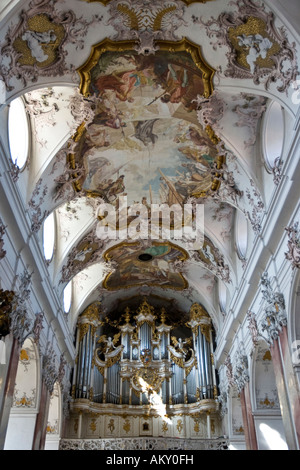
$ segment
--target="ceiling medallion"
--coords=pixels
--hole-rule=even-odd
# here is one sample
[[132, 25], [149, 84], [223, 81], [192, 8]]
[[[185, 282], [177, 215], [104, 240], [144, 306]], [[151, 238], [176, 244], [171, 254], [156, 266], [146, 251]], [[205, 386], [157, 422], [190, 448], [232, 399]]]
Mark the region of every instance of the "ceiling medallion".
[[284, 27], [277, 28], [274, 13], [266, 10], [263, 4], [255, 3], [251, 0], [238, 0], [230, 3], [238, 8], [235, 12], [223, 13], [216, 19], [212, 18], [207, 22], [200, 18], [194, 17], [193, 22], [206, 28], [206, 34], [211, 38], [215, 36], [215, 40], [211, 45], [216, 49], [223, 45], [229, 46], [229, 51], [226, 55], [228, 59], [228, 66], [224, 73], [226, 77], [242, 79], [252, 79], [256, 85], [263, 83], [267, 91], [274, 82], [281, 82], [276, 89], [280, 92], [284, 92], [297, 77], [298, 69], [295, 43], [290, 43], [287, 32]]
[[27, 10], [22, 11], [18, 24], [14, 26], [9, 27], [5, 37], [5, 42], [2, 46], [1, 51], [1, 57], [10, 57], [9, 65], [3, 66], [2, 73], [2, 77], [9, 91], [13, 90], [14, 86], [9, 83], [13, 78], [18, 77], [26, 88], [29, 79], [35, 83], [40, 75], [48, 77], [56, 74], [61, 75], [65, 72], [66, 68], [65, 54], [63, 47], [68, 38], [68, 29], [73, 19], [71, 15], [67, 19], [55, 10], [53, 2], [38, 4], [33, 1], [29, 3]]
[[15, 39], [13, 46], [16, 51], [19, 55], [18, 61], [20, 65], [35, 66], [42, 68], [48, 67], [54, 64], [59, 58], [59, 48], [65, 36], [65, 32], [64, 28], [61, 24], [53, 22], [49, 16], [45, 14], [39, 14], [27, 19], [26, 30]]
[[229, 28], [228, 33], [228, 37], [236, 52], [236, 61], [238, 65], [246, 69], [250, 70], [251, 74], [254, 74], [256, 68], [263, 68], [272, 69], [274, 65], [273, 56], [280, 52], [280, 46], [266, 31], [267, 26], [261, 18], [249, 17], [245, 23], [235, 27]]

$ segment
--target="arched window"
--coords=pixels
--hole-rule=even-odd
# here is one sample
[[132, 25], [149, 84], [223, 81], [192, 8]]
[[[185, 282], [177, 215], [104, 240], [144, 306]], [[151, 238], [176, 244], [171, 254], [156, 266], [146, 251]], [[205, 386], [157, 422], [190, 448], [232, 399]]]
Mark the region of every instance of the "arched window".
[[45, 450], [58, 450], [59, 446], [60, 433], [61, 421], [61, 391], [58, 382], [55, 382], [52, 394], [51, 393], [47, 424], [47, 429], [45, 445]]
[[260, 341], [256, 349], [254, 356], [253, 382], [254, 382], [253, 412], [256, 430], [258, 447], [259, 450], [287, 450], [287, 446], [280, 405], [274, 368], [270, 348], [264, 341]]
[[65, 313], [68, 313], [70, 311], [72, 300], [72, 281], [70, 281], [67, 285], [64, 290], [63, 296], [63, 300], [64, 308]]
[[23, 100], [21, 97], [19, 97], [11, 102], [10, 105], [8, 117], [8, 132], [10, 152], [11, 158], [14, 164], [18, 166], [21, 170], [25, 165], [28, 157], [29, 145], [29, 129], [27, 116]]
[[43, 243], [44, 255], [46, 260], [49, 261], [52, 259], [54, 251], [55, 241], [55, 215], [53, 211], [46, 219], [44, 223], [43, 230]]
[[32, 338], [27, 338], [20, 349], [19, 359], [15, 383], [12, 408], [11, 407], [8, 426], [5, 441], [5, 450], [31, 450], [33, 441], [37, 414], [39, 406], [39, 359], [37, 347]]
[[244, 259], [245, 259], [247, 251], [248, 241], [248, 224], [247, 220], [244, 216], [240, 211], [237, 211], [236, 214], [235, 235], [236, 247], [239, 258]]
[[283, 111], [279, 103], [273, 101], [269, 106], [266, 113], [264, 128], [263, 143], [263, 152], [267, 169], [270, 170], [275, 167], [276, 159], [281, 157], [284, 141], [284, 118]]
[[222, 314], [226, 312], [227, 296], [227, 292], [225, 284], [221, 281], [219, 279], [219, 287], [218, 285], [219, 293], [219, 303]]

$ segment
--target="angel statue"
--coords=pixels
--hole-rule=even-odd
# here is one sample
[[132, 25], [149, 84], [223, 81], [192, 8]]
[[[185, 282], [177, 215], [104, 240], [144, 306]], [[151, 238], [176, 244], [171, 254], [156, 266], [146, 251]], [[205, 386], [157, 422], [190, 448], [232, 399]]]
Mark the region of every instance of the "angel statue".
[[183, 347], [185, 346], [183, 345], [188, 345], [188, 347], [191, 343], [191, 339], [186, 338], [185, 342], [182, 338], [178, 338], [178, 341], [177, 338], [174, 336], [172, 336], [171, 339], [174, 346], [176, 350], [182, 354], [184, 358], [186, 357], [188, 352], [190, 348]]
[[98, 343], [105, 343], [107, 347], [103, 348], [103, 352], [106, 354], [110, 352], [114, 349], [116, 349], [116, 344], [119, 340], [120, 336], [120, 333], [116, 334], [115, 334], [113, 338], [112, 337], [108, 337], [105, 335], [103, 335], [99, 338]]

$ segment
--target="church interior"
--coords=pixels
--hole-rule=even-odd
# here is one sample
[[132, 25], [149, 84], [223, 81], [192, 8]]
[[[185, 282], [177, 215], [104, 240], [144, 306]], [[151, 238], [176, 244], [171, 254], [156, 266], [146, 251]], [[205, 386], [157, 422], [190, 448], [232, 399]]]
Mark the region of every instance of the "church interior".
[[300, 162], [300, 80], [299, 75], [300, 37], [300, 12], [298, 0], [8, 0], [0, 1], [0, 450], [299, 450], [300, 442]]

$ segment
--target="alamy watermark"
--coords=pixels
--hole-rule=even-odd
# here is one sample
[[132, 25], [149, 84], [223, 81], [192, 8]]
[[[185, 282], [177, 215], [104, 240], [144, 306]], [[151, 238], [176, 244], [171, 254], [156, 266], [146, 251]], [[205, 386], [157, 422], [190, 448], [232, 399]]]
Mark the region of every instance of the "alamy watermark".
[[185, 243], [188, 249], [195, 250], [201, 249], [204, 241], [204, 204], [173, 204], [170, 206], [167, 204], [153, 204], [147, 205], [143, 203], [135, 203], [128, 206], [127, 196], [120, 196], [115, 206], [109, 203], [103, 203], [98, 206], [97, 215], [99, 221], [97, 225], [96, 232], [97, 236], [101, 239], [124, 240], [128, 239], [135, 240], [145, 240], [149, 239], [154, 240], [180, 240]]

